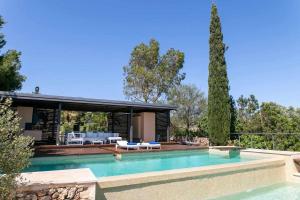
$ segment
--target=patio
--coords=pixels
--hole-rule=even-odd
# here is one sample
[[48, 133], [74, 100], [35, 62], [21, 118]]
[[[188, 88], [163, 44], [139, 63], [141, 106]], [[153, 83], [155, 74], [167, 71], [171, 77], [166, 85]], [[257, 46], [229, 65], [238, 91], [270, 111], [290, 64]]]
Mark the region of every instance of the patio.
[[202, 149], [208, 149], [208, 147], [206, 146], [201, 146], [183, 145], [175, 143], [162, 143], [162, 145], [161, 149], [153, 149], [149, 150], [145, 149], [135, 150], [131, 150], [127, 151], [126, 149], [121, 149], [115, 150], [115, 145], [113, 144], [99, 145], [95, 145], [73, 146], [61, 146], [45, 145], [37, 146], [35, 149], [35, 157], [46, 156], [57, 156], [78, 155], [100, 154], [105, 154], [126, 153], [147, 152], [169, 151], [181, 150]]

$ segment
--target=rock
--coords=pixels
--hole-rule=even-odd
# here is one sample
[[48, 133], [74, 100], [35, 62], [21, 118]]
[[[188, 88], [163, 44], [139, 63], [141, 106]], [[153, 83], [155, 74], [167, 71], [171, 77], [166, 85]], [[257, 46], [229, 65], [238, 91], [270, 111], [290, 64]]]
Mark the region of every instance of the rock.
[[48, 196], [44, 196], [39, 198], [39, 200], [51, 200], [51, 198], [48, 194]]
[[49, 195], [53, 195], [56, 191], [56, 189], [54, 188], [50, 188], [48, 192]]
[[37, 195], [38, 197], [42, 197], [47, 195], [47, 191], [43, 190], [39, 191], [38, 190]]
[[64, 189], [60, 194], [58, 198], [60, 200], [64, 200], [65, 198], [68, 194], [68, 190], [66, 189]]
[[80, 192], [84, 191], [84, 187], [83, 186], [79, 186], [77, 190], [79, 192]]
[[54, 194], [53, 192], [52, 198], [55, 199], [59, 197], [59, 192], [55, 192]]
[[66, 188], [59, 188], [56, 190], [60, 193]]
[[73, 199], [76, 200], [80, 200], [80, 193], [77, 193], [74, 197]]
[[27, 196], [26, 194], [25, 200], [37, 200], [37, 196], [34, 194], [28, 194]]
[[68, 192], [67, 198], [70, 199], [71, 199], [75, 196], [77, 188], [75, 187], [74, 187], [70, 188], [70, 190]]
[[38, 199], [36, 195], [34, 194], [33, 193], [32, 198], [31, 200], [37, 200]]
[[19, 198], [23, 198], [25, 195], [23, 193], [19, 193], [15, 195], [17, 196], [15, 197]]
[[25, 200], [31, 200], [31, 195], [29, 194], [25, 196]]

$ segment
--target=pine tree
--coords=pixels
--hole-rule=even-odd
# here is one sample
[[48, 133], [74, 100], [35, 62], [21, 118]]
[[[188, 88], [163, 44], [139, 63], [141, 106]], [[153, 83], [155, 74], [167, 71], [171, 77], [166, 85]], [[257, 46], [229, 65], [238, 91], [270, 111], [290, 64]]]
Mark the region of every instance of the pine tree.
[[210, 45], [209, 56], [209, 74], [208, 83], [209, 87], [208, 100], [208, 131], [210, 139], [211, 144], [216, 145], [226, 145], [229, 138], [230, 128], [230, 104], [228, 80], [226, 63], [224, 53], [225, 55], [226, 47], [223, 41], [223, 36], [221, 28], [221, 24], [216, 5], [213, 3], [211, 10], [210, 32], [209, 47]]
[[[6, 42], [2, 33], [0, 33], [0, 91], [12, 91], [21, 89], [23, 81], [24, 82], [26, 78], [26, 77], [21, 74], [20, 75], [21, 63], [20, 59], [21, 53], [15, 50], [7, 50], [5, 53], [1, 52], [3, 47], [5, 46]], [[0, 17], [0, 30], [1, 30], [4, 24], [4, 22], [1, 16]]]

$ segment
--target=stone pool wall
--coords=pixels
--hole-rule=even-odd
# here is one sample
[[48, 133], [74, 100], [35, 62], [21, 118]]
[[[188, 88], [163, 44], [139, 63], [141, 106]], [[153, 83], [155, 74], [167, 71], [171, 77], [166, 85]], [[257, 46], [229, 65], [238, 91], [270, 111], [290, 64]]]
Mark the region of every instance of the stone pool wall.
[[66, 199], [71, 200], [90, 199], [90, 195], [89, 186], [87, 185], [65, 185], [59, 186], [51, 185], [53, 186], [43, 187], [33, 187], [33, 186], [25, 188], [21, 188], [18, 192], [17, 190], [16, 199], [19, 200], [64, 200]]
[[71, 200], [95, 200], [96, 184], [96, 178], [90, 170], [90, 169], [85, 168], [83, 169], [79, 169], [61, 170], [40, 172], [21, 173], [21, 181], [16, 196], [16, 200], [62, 200], [66, 199]]

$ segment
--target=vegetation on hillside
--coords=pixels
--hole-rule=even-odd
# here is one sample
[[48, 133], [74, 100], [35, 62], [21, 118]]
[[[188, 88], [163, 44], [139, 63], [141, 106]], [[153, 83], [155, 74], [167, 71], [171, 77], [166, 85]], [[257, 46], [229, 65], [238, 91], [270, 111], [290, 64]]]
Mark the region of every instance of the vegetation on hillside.
[[237, 133], [268, 133], [268, 135], [253, 135], [249, 134], [241, 136], [240, 140], [238, 140], [237, 135], [233, 136], [237, 145], [241, 145], [243, 147], [248, 147], [259, 148], [285, 150], [300, 150], [300, 109], [298, 108], [281, 106], [273, 102], [264, 102], [260, 104], [253, 94], [248, 97], [241, 96], [237, 101], [237, 108], [236, 112], [238, 113], [237, 117], [236, 130]]

